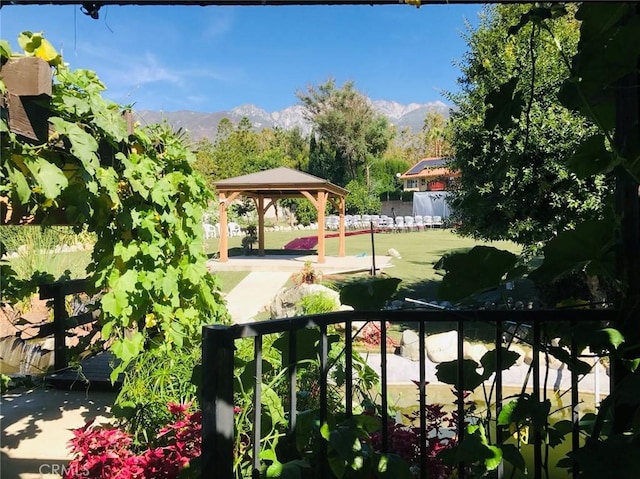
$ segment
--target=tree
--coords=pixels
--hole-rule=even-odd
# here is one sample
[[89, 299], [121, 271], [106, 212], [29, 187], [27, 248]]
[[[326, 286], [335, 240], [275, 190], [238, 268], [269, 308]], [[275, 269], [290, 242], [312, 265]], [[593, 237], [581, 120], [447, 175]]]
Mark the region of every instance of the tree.
[[[550, 21], [548, 31], [532, 23], [523, 26], [515, 35], [508, 35], [510, 27], [517, 24], [521, 16], [529, 7], [521, 5], [496, 5], [486, 9], [479, 28], [468, 35], [470, 50], [461, 65], [463, 76], [459, 81], [463, 93], [449, 96], [457, 107], [452, 115], [453, 144], [456, 154], [451, 166], [461, 172], [459, 187], [454, 193], [453, 206], [463, 234], [489, 240], [510, 239], [526, 246], [547, 241], [559, 232], [570, 228], [583, 219], [596, 218], [602, 214], [609, 184], [603, 175], [581, 178], [567, 168], [567, 160], [582, 140], [594, 132], [594, 125], [587, 120], [577, 116], [560, 104], [557, 95], [567, 71], [562, 58], [575, 52], [579, 34], [579, 22], [569, 15]], [[507, 108], [491, 109], [493, 100], [502, 84], [512, 98]], [[485, 124], [485, 112], [488, 118], [496, 118], [496, 129], [489, 120]]]
[[451, 129], [446, 118], [442, 113], [435, 111], [429, 111], [426, 115], [421, 133], [424, 144], [424, 156], [431, 157], [436, 157], [451, 156], [453, 152], [451, 141]]
[[341, 88], [337, 88], [334, 80], [330, 80], [317, 87], [310, 87], [306, 93], [298, 92], [298, 98], [306, 109], [306, 117], [313, 123], [317, 141], [315, 145], [319, 149], [311, 151], [310, 155], [318, 154], [317, 158], [310, 157], [310, 168], [329, 172], [334, 171], [331, 181], [342, 186], [352, 180], [365, 176], [372, 162], [383, 154], [394, 135], [394, 131], [385, 117], [376, 113], [367, 98], [355, 89], [353, 82], [347, 82]]

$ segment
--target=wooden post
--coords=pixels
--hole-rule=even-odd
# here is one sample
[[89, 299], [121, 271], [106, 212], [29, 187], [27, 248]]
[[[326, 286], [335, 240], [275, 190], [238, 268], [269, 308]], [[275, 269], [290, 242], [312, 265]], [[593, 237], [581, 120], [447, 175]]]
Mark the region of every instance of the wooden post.
[[325, 217], [326, 203], [327, 193], [320, 191], [318, 193], [317, 207], [318, 215], [318, 263], [320, 264], [325, 263]]
[[219, 256], [219, 262], [228, 262], [228, 234], [227, 211], [227, 199], [224, 193], [220, 193], [219, 198], [219, 206], [220, 228]]
[[234, 422], [233, 387], [234, 348], [233, 341], [228, 334], [229, 327], [221, 325], [203, 326], [202, 375], [201, 381], [202, 389], [202, 439], [201, 462], [201, 479], [233, 479], [234, 475], [233, 466]]
[[264, 221], [265, 210], [264, 203], [264, 197], [260, 196], [258, 200], [258, 252], [259, 256], [265, 256], [265, 249], [264, 226], [265, 226]]
[[51, 68], [48, 63], [37, 57], [10, 58], [5, 64], [0, 67], [0, 77], [7, 87], [6, 101], [3, 101], [1, 107], [6, 113], [10, 130], [15, 133], [29, 140], [39, 143], [44, 143], [48, 140], [49, 132], [49, 125], [48, 120], [50, 113], [48, 106], [52, 92], [52, 75]]

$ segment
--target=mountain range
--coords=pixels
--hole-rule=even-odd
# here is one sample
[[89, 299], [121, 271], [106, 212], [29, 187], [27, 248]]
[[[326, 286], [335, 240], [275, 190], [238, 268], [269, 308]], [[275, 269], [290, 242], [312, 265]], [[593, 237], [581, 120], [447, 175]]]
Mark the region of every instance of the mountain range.
[[[253, 104], [246, 104], [227, 111], [208, 113], [182, 110], [173, 112], [142, 110], [135, 112], [136, 118], [143, 125], [161, 122], [165, 120], [175, 129], [181, 128], [187, 131], [192, 141], [197, 141], [204, 138], [214, 141], [216, 135], [218, 122], [223, 118], [228, 118], [235, 126], [242, 117], [247, 117], [253, 125], [254, 129], [259, 130], [266, 128], [279, 128], [287, 130], [299, 127], [305, 135], [311, 131], [311, 124], [304, 118], [304, 107], [300, 105], [294, 105], [275, 112], [269, 112]], [[407, 128], [416, 132], [421, 130], [427, 112], [436, 111], [448, 117], [450, 107], [444, 103], [439, 101], [427, 103], [412, 103], [405, 105], [394, 101], [378, 100], [371, 100], [371, 104], [377, 112], [386, 116], [392, 124], [400, 129]]]

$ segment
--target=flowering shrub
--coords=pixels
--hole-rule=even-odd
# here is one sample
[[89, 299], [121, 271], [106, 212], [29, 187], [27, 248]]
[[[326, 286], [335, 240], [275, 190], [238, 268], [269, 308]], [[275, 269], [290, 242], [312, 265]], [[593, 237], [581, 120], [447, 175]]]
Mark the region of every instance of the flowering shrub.
[[[437, 479], [445, 479], [453, 476], [453, 467], [445, 465], [437, 456], [441, 451], [457, 444], [457, 436], [450, 434], [451, 429], [455, 431], [456, 423], [455, 418], [443, 410], [443, 405], [430, 404], [426, 406], [426, 465], [430, 477]], [[411, 470], [415, 472], [420, 470], [420, 428], [397, 423], [390, 421], [388, 428], [389, 451], [398, 455], [409, 464]], [[371, 435], [371, 442], [375, 450], [382, 451], [381, 431], [377, 431]], [[404, 417], [410, 420], [413, 425], [420, 415], [416, 412]]]
[[188, 413], [188, 405], [181, 405], [170, 403], [167, 407], [175, 420], [161, 429], [158, 435], [158, 445], [136, 454], [131, 447], [132, 439], [129, 434], [117, 428], [101, 427], [93, 427], [93, 419], [82, 427], [74, 431], [74, 437], [70, 442], [70, 447], [74, 457], [67, 469], [64, 479], [78, 479], [82, 478], [99, 479], [173, 479], [178, 477], [183, 469], [190, 464], [192, 459], [200, 456], [201, 446], [201, 412]]
[[[367, 322], [362, 328], [355, 339], [360, 341], [367, 345], [380, 345], [382, 336], [380, 326], [377, 322]], [[395, 341], [387, 335], [386, 339], [387, 347], [396, 347], [397, 345]], [[391, 324], [387, 321], [386, 326], [387, 330], [390, 328]]]

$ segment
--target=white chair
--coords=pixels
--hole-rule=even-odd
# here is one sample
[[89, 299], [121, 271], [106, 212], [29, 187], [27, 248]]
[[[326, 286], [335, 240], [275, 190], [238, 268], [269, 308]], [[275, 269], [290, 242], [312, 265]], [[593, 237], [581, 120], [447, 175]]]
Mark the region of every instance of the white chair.
[[325, 226], [327, 230], [338, 230], [339, 228], [339, 217], [334, 215], [331, 215], [326, 218]]
[[386, 215], [380, 215], [378, 222], [378, 228], [384, 232], [393, 231], [393, 219]]
[[413, 231], [417, 230], [414, 223], [414, 217], [412, 216], [404, 216], [404, 224], [406, 228], [407, 231]]
[[440, 216], [433, 216], [433, 227], [442, 227], [443, 225], [442, 217]]
[[394, 232], [395, 231], [402, 232], [406, 232], [407, 230], [407, 226], [404, 221], [404, 217], [402, 216], [397, 216], [395, 220]]
[[236, 236], [240, 236], [242, 235], [242, 231], [240, 227], [237, 223], [233, 222], [229, 222], [231, 223], [228, 223], [228, 233], [230, 237]]
[[207, 223], [203, 223], [204, 234], [204, 238], [206, 239], [215, 238], [216, 236], [216, 228], [212, 225]]
[[429, 215], [425, 215], [424, 217], [423, 215], [423, 221], [425, 228], [432, 228], [433, 226], [433, 216]]
[[414, 219], [414, 225], [417, 231], [422, 231], [425, 229], [425, 225], [423, 219], [423, 217], [419, 215], [416, 215]]

